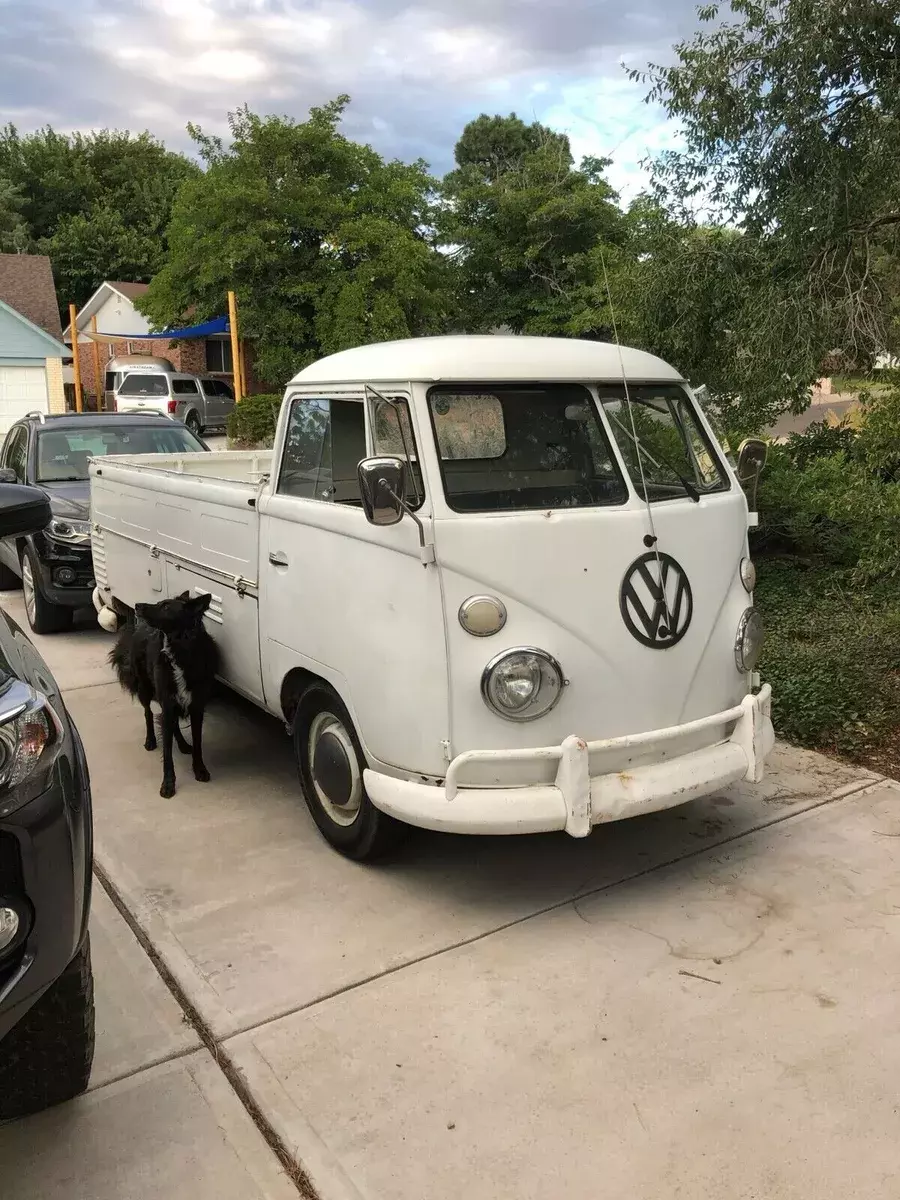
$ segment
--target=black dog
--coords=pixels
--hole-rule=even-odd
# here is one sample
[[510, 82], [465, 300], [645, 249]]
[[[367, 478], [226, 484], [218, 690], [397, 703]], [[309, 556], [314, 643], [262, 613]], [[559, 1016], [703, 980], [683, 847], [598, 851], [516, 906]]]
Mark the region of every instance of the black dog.
[[[151, 702], [156, 701], [160, 705], [163, 752], [163, 777], [160, 795], [166, 799], [175, 794], [175, 774], [172, 750], [173, 737], [182, 753], [192, 754], [194, 777], [204, 783], [211, 778], [202, 758], [202, 730], [204, 714], [218, 667], [218, 650], [202, 621], [211, 600], [209, 593], [192, 599], [187, 591], [179, 596], [153, 604], [135, 604], [134, 616], [119, 632], [116, 645], [108, 657], [123, 688], [138, 698], [144, 709], [146, 724], [145, 750], [152, 751], [157, 748]], [[179, 727], [179, 717], [190, 716], [193, 745], [188, 744]]]

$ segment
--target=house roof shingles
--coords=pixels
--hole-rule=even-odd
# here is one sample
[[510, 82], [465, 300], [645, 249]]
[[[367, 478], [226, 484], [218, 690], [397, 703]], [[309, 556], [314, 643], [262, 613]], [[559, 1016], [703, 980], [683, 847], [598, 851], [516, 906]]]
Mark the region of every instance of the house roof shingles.
[[0, 254], [0, 299], [58, 341], [63, 338], [50, 259], [46, 256], [22, 254]]
[[147, 290], [149, 285], [145, 283], [128, 282], [106, 281], [108, 286], [123, 294], [128, 300], [133, 300], [144, 294]]

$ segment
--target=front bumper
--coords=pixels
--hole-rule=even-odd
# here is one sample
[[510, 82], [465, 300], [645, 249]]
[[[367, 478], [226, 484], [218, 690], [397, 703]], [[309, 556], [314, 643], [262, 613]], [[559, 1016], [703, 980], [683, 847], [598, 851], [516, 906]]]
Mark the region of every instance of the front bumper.
[[[71, 546], [56, 542], [40, 533], [33, 538], [33, 547], [40, 567], [40, 589], [45, 598], [54, 604], [74, 608], [91, 607], [92, 594], [95, 584], [90, 546]], [[70, 583], [64, 584], [57, 582], [56, 573], [60, 568], [68, 568], [74, 572], [76, 578]]]
[[[593, 743], [571, 735], [560, 746], [498, 751], [470, 751], [454, 758], [442, 786], [403, 780], [366, 769], [363, 781], [375, 807], [406, 823], [439, 831], [494, 835], [564, 831], [575, 837], [587, 836], [594, 825], [661, 810], [710, 794], [737, 781], [761, 782], [765, 760], [775, 745], [771, 717], [771, 687], [765, 684], [756, 695], [747, 695], [739, 706], [680, 726]], [[548, 761], [557, 763], [554, 783], [511, 787], [459, 786], [459, 775], [471, 764], [535, 763], [545, 766]], [[624, 751], [643, 761], [631, 768], [590, 775], [590, 762], [608, 754], [620, 761]], [[679, 754], [678, 743], [695, 741], [704, 731], [724, 728], [732, 730], [725, 739]], [[656, 761], [646, 762], [649, 750]]]
[[6, 1035], [71, 961], [86, 935], [90, 902], [92, 845], [90, 777], [79, 736], [73, 725], [70, 749], [56, 760], [48, 788], [0, 823], [0, 892], [24, 897], [32, 911], [33, 923], [23, 946], [9, 961], [0, 956], [0, 1038]]

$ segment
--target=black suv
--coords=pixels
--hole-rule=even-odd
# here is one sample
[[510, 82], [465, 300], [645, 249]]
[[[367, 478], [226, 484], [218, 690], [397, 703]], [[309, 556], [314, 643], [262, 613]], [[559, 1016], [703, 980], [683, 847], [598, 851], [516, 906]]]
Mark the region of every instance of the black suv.
[[[93, 989], [87, 928], [91, 892], [92, 836], [90, 783], [83, 747], [53, 676], [29, 639], [13, 619], [0, 609], [0, 1120], [21, 1116], [68, 1099], [86, 1089], [92, 1063], [94, 1039]], [[0, 483], [0, 537], [33, 535], [51, 520], [50, 504], [43, 491]]]
[[40, 635], [70, 629], [75, 609], [91, 606], [94, 584], [90, 537], [90, 493], [88, 463], [92, 456], [116, 454], [179, 453], [209, 450], [185, 425], [162, 414], [75, 414], [47, 415], [34, 413], [13, 424], [0, 451], [0, 482], [34, 485], [46, 491], [53, 515], [46, 529], [26, 537], [0, 541], [0, 591], [18, 587], [21, 577], [28, 620], [32, 630]]

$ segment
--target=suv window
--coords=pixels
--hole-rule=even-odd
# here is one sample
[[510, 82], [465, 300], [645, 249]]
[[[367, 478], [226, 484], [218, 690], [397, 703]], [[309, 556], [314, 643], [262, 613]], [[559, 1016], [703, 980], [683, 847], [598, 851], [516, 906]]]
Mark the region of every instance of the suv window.
[[278, 493], [313, 500], [361, 506], [357, 473], [358, 464], [366, 455], [364, 405], [360, 402], [299, 397], [292, 403], [282, 463], [277, 487]]
[[172, 391], [174, 395], [197, 394], [198, 390], [196, 381], [192, 379], [172, 379]]
[[123, 395], [168, 396], [168, 380], [163, 374], [142, 374], [130, 373], [124, 380], [118, 392]]
[[211, 379], [204, 379], [200, 381], [204, 393], [211, 396], [218, 396], [222, 395], [222, 386], [217, 380]]
[[230, 385], [222, 381], [218, 381], [219, 394], [228, 399], [234, 399], [234, 392]]
[[3, 465], [14, 470], [19, 481], [24, 483], [26, 476], [27, 442], [27, 431], [25, 427], [19, 425], [10, 432], [3, 454]]

